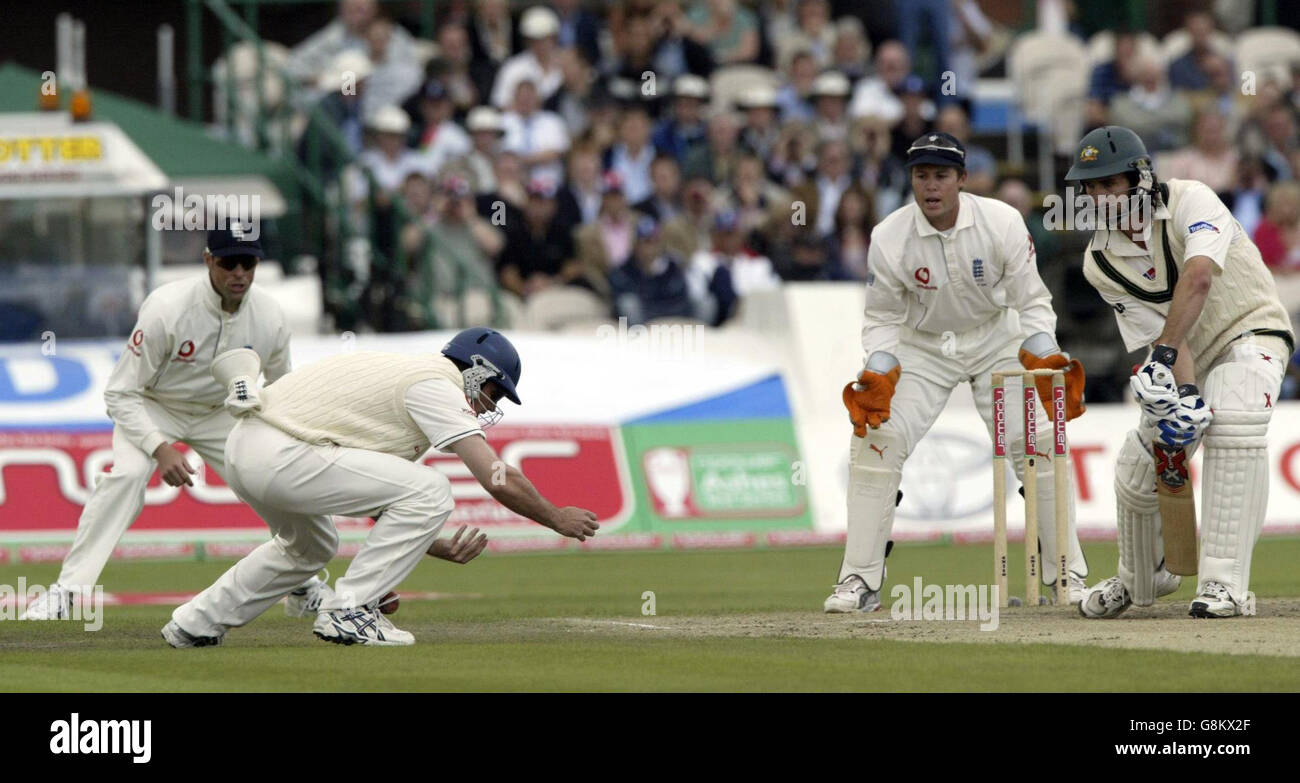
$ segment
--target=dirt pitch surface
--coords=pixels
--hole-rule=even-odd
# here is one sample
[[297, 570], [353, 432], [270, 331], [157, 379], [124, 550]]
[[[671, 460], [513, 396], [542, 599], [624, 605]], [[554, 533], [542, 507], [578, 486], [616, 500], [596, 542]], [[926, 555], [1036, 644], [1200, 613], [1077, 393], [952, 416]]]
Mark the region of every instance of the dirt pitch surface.
[[887, 607], [871, 614], [833, 615], [798, 612], [677, 617], [655, 616], [629, 621], [588, 618], [565, 618], [555, 622], [575, 633], [645, 635], [696, 638], [740, 637], [765, 638], [867, 639], [940, 643], [1061, 644], [1119, 648], [1300, 657], [1300, 598], [1259, 599], [1257, 616], [1225, 619], [1195, 619], [1188, 616], [1186, 601], [1164, 602], [1145, 608], [1134, 608], [1111, 620], [1084, 620], [1073, 606], [1068, 610], [1051, 607], [1001, 609], [996, 630], [982, 631], [979, 622], [892, 620]]

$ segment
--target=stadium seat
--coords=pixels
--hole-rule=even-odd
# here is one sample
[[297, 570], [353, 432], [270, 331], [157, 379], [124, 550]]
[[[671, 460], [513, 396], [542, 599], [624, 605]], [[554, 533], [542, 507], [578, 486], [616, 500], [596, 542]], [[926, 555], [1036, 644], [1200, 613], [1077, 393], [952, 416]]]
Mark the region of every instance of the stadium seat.
[[608, 318], [610, 309], [607, 303], [588, 290], [571, 286], [560, 286], [547, 289], [531, 296], [524, 304], [521, 326], [527, 329], [542, 331], [553, 331], [558, 330], [573, 322]]
[[598, 318], [585, 320], [576, 320], [565, 323], [558, 331], [565, 334], [588, 336], [599, 335], [598, 330], [602, 327], [607, 326], [617, 328], [618, 322], [609, 318]]
[[[1160, 47], [1164, 63], [1170, 63], [1187, 53], [1191, 45], [1190, 35], [1185, 29], [1179, 28], [1169, 33], [1160, 43]], [[1230, 58], [1234, 56], [1234, 42], [1230, 36], [1221, 32], [1215, 32], [1211, 38], [1211, 46], [1217, 53]]]
[[422, 67], [439, 54], [439, 48], [436, 42], [428, 40], [416, 38], [412, 40], [412, 48], [419, 63]]
[[[1068, 155], [1082, 132], [1084, 103], [1089, 81], [1088, 52], [1078, 39], [1071, 35], [1031, 32], [1017, 38], [1008, 54], [1008, 74], [1014, 86], [1017, 107], [1024, 122], [1038, 127], [1040, 135], [1039, 152], [1039, 179], [1053, 179], [1051, 153], [1055, 150]], [[1009, 123], [1013, 161], [1024, 158], [1020, 132], [1023, 126], [1015, 121]], [[1039, 182], [1040, 190], [1051, 187], [1050, 182]]]
[[[211, 67], [213, 86], [212, 102], [216, 126], [226, 125], [228, 115], [233, 108], [233, 120], [237, 137], [246, 144], [254, 138], [258, 99], [257, 78], [259, 62], [256, 45], [241, 40], [233, 45]], [[285, 84], [277, 71], [289, 61], [289, 50], [281, 44], [264, 40], [262, 46], [264, 71], [262, 76], [261, 97], [264, 110], [271, 119], [285, 101]], [[233, 106], [228, 103], [227, 78], [233, 78]]]
[[1252, 71], [1258, 74], [1265, 72], [1276, 73], [1283, 81], [1284, 86], [1289, 86], [1291, 68], [1300, 63], [1300, 33], [1281, 27], [1261, 27], [1242, 32], [1237, 38], [1235, 58], [1238, 71]]
[[765, 84], [775, 89], [780, 88], [780, 80], [777, 74], [769, 68], [753, 65], [736, 65], [715, 70], [710, 78], [711, 108], [734, 109], [737, 97], [748, 88]]
[[[1111, 60], [1114, 56], [1115, 37], [1113, 32], [1107, 30], [1095, 34], [1087, 41], [1088, 68], [1090, 73], [1092, 67]], [[1167, 65], [1169, 61], [1162, 45], [1154, 36], [1147, 32], [1140, 32], [1137, 36], [1138, 47], [1137, 52], [1138, 57], [1148, 57], [1154, 60], [1163, 67]]]

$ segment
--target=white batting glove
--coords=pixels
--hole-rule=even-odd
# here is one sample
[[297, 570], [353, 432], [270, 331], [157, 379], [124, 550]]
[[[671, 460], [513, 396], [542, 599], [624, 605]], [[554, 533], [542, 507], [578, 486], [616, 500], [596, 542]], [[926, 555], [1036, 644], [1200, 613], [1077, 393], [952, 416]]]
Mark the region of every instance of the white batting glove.
[[224, 404], [227, 409], [233, 416], [240, 418], [263, 410], [255, 379], [249, 376], [237, 376], [231, 380], [228, 386], [229, 392]]
[[1184, 448], [1198, 441], [1213, 420], [1213, 412], [1198, 393], [1191, 393], [1182, 397], [1177, 408], [1167, 416], [1156, 422], [1156, 437], [1166, 448]]
[[1172, 370], [1167, 366], [1158, 362], [1150, 362], [1141, 368], [1130, 379], [1130, 386], [1145, 414], [1152, 420], [1161, 420], [1173, 413], [1178, 408], [1180, 401]]

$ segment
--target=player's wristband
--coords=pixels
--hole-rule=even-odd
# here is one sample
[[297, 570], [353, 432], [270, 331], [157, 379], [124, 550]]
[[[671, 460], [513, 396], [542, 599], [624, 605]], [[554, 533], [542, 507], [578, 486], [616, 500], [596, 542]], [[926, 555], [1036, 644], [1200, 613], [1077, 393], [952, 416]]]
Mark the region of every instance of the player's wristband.
[[1178, 353], [1177, 349], [1166, 345], [1159, 344], [1154, 347], [1151, 355], [1152, 361], [1162, 364], [1172, 369], [1177, 359]]

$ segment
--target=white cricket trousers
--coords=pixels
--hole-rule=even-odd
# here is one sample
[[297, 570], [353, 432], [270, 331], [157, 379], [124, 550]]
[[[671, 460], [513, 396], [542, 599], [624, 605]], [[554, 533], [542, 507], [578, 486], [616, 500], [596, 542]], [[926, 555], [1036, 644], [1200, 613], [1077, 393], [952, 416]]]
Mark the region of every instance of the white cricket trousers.
[[[105, 566], [122, 536], [135, 521], [143, 508], [147, 484], [158, 466], [154, 458], [129, 441], [120, 428], [114, 427], [112, 439], [113, 463], [109, 472], [98, 479], [81, 514], [73, 544], [63, 563], [57, 582], [70, 589], [88, 589], [96, 585]], [[167, 438], [168, 443], [184, 442], [200, 455], [206, 464], [224, 478], [226, 474], [223, 455], [226, 439], [235, 421], [223, 407], [203, 415], [193, 415], [170, 409], [155, 401], [146, 399], [143, 404], [149, 417]]]
[[192, 636], [221, 636], [229, 628], [245, 625], [321, 569], [337, 554], [339, 536], [331, 516], [378, 517], [362, 548], [335, 586], [336, 596], [322, 605], [322, 609], [352, 608], [373, 604], [403, 581], [419, 563], [454, 507], [449, 480], [435, 469], [391, 455], [366, 450], [307, 444], [254, 416], [238, 421], [228, 439], [225, 454], [229, 485], [268, 525], [273, 537], [225, 572], [215, 583], [173, 613], [173, 619]]

